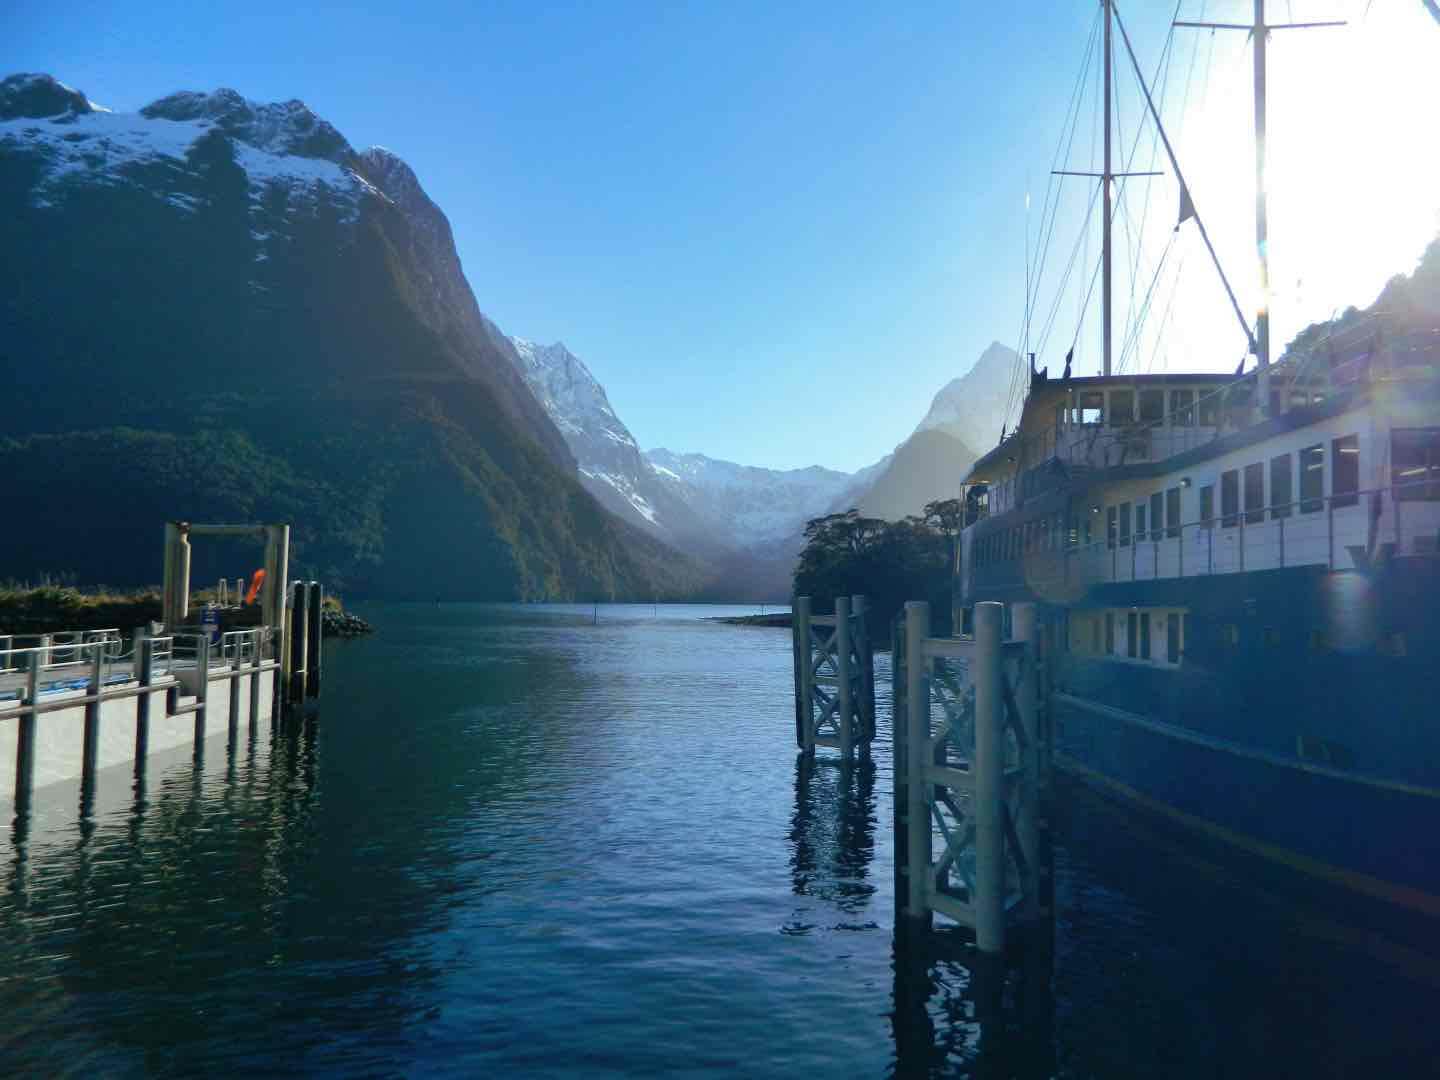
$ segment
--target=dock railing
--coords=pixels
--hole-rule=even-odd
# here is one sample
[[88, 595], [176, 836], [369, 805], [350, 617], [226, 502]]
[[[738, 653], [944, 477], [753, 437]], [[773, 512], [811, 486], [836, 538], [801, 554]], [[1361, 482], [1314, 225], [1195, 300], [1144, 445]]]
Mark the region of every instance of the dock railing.
[[[228, 681], [230, 738], [233, 747], [239, 718], [240, 679], [250, 679], [250, 723], [258, 723], [261, 677], [275, 678], [280, 666], [274, 647], [275, 635], [269, 627], [233, 632], [212, 649], [208, 633], [179, 633], [159, 636], [137, 633], [126, 652], [118, 631], [91, 632], [94, 640], [78, 640], [70, 633], [57, 654], [52, 635], [37, 635], [51, 640], [16, 647], [13, 634], [0, 649], [3, 671], [21, 674], [14, 689], [0, 689], [0, 733], [14, 720], [17, 741], [15, 807], [17, 817], [27, 817], [33, 800], [37, 723], [42, 715], [79, 706], [84, 708], [81, 791], [93, 793], [103, 706], [134, 698], [136, 761], [146, 754], [153, 696], [160, 692], [167, 717], [194, 714], [196, 749], [205, 737], [206, 710], [212, 681]], [[272, 719], [279, 707], [279, 696], [272, 694]], [[181, 690], [194, 698], [187, 704], [180, 704]]]

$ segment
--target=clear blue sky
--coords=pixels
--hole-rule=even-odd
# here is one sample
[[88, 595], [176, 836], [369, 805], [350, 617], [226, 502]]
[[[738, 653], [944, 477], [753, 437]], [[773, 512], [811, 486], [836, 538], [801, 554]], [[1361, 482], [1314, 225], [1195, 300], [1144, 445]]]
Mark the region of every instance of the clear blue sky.
[[[0, 17], [0, 71], [45, 70], [120, 112], [175, 90], [229, 86], [256, 100], [303, 99], [360, 148], [379, 143], [404, 156], [452, 221], [461, 257], [480, 306], [510, 334], [565, 343], [592, 367], [640, 443], [772, 466], [823, 464], [850, 470], [876, 460], [910, 432], [939, 386], [966, 369], [993, 338], [1013, 344], [1024, 303], [1024, 196], [1028, 178], [1037, 205], [1096, 5], [1084, 0], [1053, 0], [1022, 5], [826, 3], [595, 5], [404, 3], [362, 16], [346, 5], [247, 3], [11, 3]], [[1125, 3], [1147, 68], [1158, 54], [1171, 4]]]

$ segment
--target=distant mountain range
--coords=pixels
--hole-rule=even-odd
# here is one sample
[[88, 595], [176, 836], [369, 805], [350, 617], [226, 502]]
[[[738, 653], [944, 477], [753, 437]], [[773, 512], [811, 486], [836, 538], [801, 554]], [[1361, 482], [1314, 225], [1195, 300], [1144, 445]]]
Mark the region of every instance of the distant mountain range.
[[[664, 449], [642, 451], [594, 376], [566, 347], [510, 338], [481, 311], [465, 279], [447, 219], [403, 160], [380, 147], [359, 151], [300, 102], [257, 104], [230, 90], [175, 93], [129, 115], [108, 112], [47, 75], [19, 75], [0, 82], [0, 361], [0, 383], [10, 388], [0, 439], [0, 465], [28, 527], [0, 531], [0, 566], [12, 578], [59, 572], [118, 585], [153, 582], [163, 520], [294, 520], [296, 571], [366, 594], [542, 599], [669, 595], [784, 596], [805, 521], [840, 507], [895, 518], [953, 494], [976, 448], [995, 439], [1016, 355], [993, 344], [970, 372], [943, 388], [914, 434], [891, 455], [853, 475], [817, 467], [775, 471]], [[196, 578], [232, 565], [212, 565], [197, 551]]]

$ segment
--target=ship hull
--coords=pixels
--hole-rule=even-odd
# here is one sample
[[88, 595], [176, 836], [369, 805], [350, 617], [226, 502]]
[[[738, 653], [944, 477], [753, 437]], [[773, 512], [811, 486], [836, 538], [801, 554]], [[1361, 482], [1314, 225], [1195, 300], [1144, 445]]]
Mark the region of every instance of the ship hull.
[[[1430, 917], [1440, 918], [1440, 711], [1435, 701], [1437, 564], [1430, 559], [1399, 562], [1372, 576], [1318, 571], [1126, 586], [1124, 592], [1100, 592], [1078, 607], [1050, 610], [1057, 629], [1094, 610], [1144, 610], [1148, 604], [1184, 605], [1192, 622], [1181, 663], [1163, 670], [1113, 657], [1058, 656], [1055, 704], [1057, 764], [1088, 782], [1226, 842], [1307, 875]], [[1342, 635], [1335, 630], [1339, 614], [1351, 623]]]

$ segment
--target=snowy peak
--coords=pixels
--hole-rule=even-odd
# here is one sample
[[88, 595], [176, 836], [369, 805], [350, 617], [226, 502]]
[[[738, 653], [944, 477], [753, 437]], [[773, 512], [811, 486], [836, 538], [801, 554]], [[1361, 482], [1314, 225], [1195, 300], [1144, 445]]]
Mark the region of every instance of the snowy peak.
[[951, 381], [936, 394], [927, 414], [917, 427], [916, 433], [934, 429], [944, 431], [972, 447], [987, 447], [995, 441], [1004, 422], [1011, 389], [1020, 361], [1018, 353], [998, 342], [991, 342], [967, 373]]
[[353, 154], [350, 145], [332, 125], [317, 116], [302, 102], [295, 100], [279, 103], [260, 104], [247, 99], [232, 89], [222, 88], [212, 92], [181, 91], [167, 96], [141, 109], [139, 114], [147, 118], [186, 122], [205, 121], [232, 138], [265, 152], [341, 163]]
[[545, 346], [520, 338], [511, 338], [521, 362], [521, 373], [542, 405], [562, 432], [584, 433], [638, 450], [638, 445], [613, 410], [603, 387], [584, 364], [560, 342]]
[[646, 457], [658, 471], [704, 490], [717, 491], [726, 489], [765, 486], [787, 483], [842, 486], [851, 479], [850, 475], [818, 466], [812, 466], [789, 470], [779, 470], [743, 465], [713, 458], [697, 453], [676, 453], [664, 448], [657, 448], [646, 452]]
[[413, 212], [416, 208], [437, 209], [424, 190], [413, 170], [405, 161], [384, 147], [374, 146], [360, 153], [359, 158], [368, 179], [386, 196], [407, 212]]
[[57, 123], [67, 122], [77, 116], [97, 111], [97, 107], [81, 92], [65, 85], [47, 74], [21, 73], [0, 79], [0, 121], [22, 119], [47, 119]]

